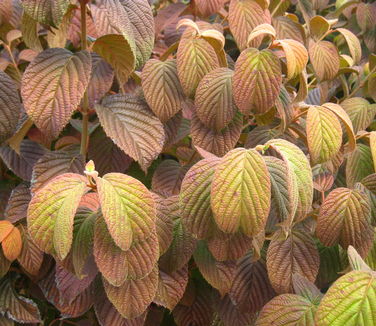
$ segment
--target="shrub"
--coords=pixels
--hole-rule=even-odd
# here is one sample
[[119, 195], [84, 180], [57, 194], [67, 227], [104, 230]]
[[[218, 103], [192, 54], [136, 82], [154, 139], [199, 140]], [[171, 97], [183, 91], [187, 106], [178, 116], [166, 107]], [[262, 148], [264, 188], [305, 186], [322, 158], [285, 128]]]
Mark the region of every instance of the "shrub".
[[139, 326], [143, 325], [214, 326], [314, 326], [376, 326], [376, 126], [374, 120], [376, 109], [376, 3], [344, 0], [201, 0], [183, 1], [161, 0], [3, 0], [0, 5], [0, 158], [0, 325], [26, 324]]

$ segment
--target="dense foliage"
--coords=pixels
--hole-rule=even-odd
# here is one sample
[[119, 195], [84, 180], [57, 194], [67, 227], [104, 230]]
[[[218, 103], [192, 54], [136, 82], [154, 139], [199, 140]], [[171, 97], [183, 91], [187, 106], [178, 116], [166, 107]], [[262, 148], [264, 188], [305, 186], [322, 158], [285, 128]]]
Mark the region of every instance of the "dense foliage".
[[0, 0], [0, 326], [27, 324], [31, 325], [186, 326], [376, 326], [376, 122], [376, 2], [355, 0], [154, 0]]

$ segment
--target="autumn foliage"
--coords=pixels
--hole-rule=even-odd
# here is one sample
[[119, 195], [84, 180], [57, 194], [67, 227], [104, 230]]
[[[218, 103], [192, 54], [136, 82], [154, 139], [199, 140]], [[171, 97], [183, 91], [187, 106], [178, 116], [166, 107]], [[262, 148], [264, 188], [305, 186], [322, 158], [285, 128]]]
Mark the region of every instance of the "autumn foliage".
[[175, 326], [376, 326], [376, 51], [376, 3], [372, 1], [346, 0], [0, 0], [0, 326], [25, 325]]

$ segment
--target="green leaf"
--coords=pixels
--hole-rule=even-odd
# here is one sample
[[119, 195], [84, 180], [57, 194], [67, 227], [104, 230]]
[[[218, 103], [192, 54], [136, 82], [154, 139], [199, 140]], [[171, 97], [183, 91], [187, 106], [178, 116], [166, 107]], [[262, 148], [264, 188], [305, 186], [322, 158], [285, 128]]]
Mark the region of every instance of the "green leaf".
[[346, 101], [341, 102], [341, 105], [348, 115], [353, 125], [354, 131], [356, 135], [360, 131], [364, 130], [371, 124], [376, 113], [376, 105], [371, 105], [366, 99], [358, 97], [354, 97], [344, 100]]
[[356, 149], [348, 156], [346, 164], [346, 182], [348, 187], [353, 187], [356, 182], [360, 182], [364, 178], [371, 174], [375, 173], [373, 162], [372, 155], [370, 147], [364, 144], [357, 144]]
[[307, 118], [307, 126], [306, 124], [308, 146], [310, 153], [312, 162], [315, 164], [326, 162], [334, 158], [338, 153], [341, 147], [342, 141], [342, 129], [339, 121], [334, 113], [324, 107], [318, 106], [311, 106], [308, 111]]
[[27, 215], [28, 229], [30, 235], [37, 246], [43, 251], [50, 254], [56, 253], [60, 260], [63, 260], [67, 255], [70, 249], [73, 238], [73, 223], [74, 217], [82, 196], [88, 191], [86, 184], [86, 180], [82, 175], [68, 173], [59, 176], [50, 181], [47, 185], [34, 194], [29, 206]]
[[228, 233], [234, 233], [240, 229], [245, 235], [252, 236], [257, 234], [264, 228], [270, 207], [271, 187], [269, 173], [265, 164], [260, 154], [254, 150], [247, 150], [243, 148], [237, 148], [227, 153], [221, 160], [216, 169], [213, 179], [211, 190], [211, 204], [215, 221], [221, 230]]
[[243, 114], [255, 113], [260, 114], [266, 113], [275, 103], [278, 97], [282, 83], [282, 76], [281, 65], [278, 57], [271, 50], [267, 49], [260, 51], [254, 48], [248, 48], [242, 52], [236, 62], [235, 71], [233, 78], [233, 92], [236, 105]]
[[95, 106], [101, 124], [106, 133], [114, 142], [118, 146], [127, 154], [137, 161], [138, 161], [144, 172], [156, 158], [162, 150], [165, 136], [163, 126], [159, 119], [152, 114], [145, 103], [139, 98], [133, 95], [112, 95], [104, 98], [101, 104]]
[[376, 322], [376, 278], [374, 272], [353, 271], [339, 278], [329, 289], [322, 300], [317, 311], [315, 321], [317, 326], [340, 326], [344, 325], [353, 326], [373, 326]]
[[62, 48], [52, 48], [41, 52], [28, 66], [22, 78], [21, 93], [26, 112], [34, 122], [39, 129], [49, 138], [56, 138], [68, 122], [72, 114], [79, 104], [84, 93], [89, 83], [92, 67], [90, 54], [86, 51], [74, 53]]
[[346, 250], [350, 244], [359, 252], [362, 257], [366, 255], [372, 244], [374, 232], [370, 222], [370, 207], [368, 202], [363, 193], [356, 189], [338, 188], [332, 191], [325, 199], [320, 209], [317, 223], [316, 232], [317, 236], [322, 243], [327, 246], [332, 246], [338, 243]]
[[117, 246], [123, 250], [127, 250], [131, 247], [132, 243], [148, 238], [155, 229], [155, 222], [156, 216], [155, 203], [148, 189], [139, 181], [129, 176], [117, 173], [110, 173], [101, 178], [97, 178], [97, 188], [103, 216], [107, 224], [108, 230]]

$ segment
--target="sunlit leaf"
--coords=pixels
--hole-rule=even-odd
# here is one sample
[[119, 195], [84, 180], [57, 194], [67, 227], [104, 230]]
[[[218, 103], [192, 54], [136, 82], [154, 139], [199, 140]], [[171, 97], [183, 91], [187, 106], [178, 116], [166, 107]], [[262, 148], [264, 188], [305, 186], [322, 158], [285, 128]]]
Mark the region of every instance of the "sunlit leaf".
[[327, 41], [320, 41], [316, 43], [312, 42], [309, 47], [309, 54], [311, 62], [314, 68], [315, 72], [320, 81], [332, 80], [337, 75], [340, 65], [340, 59], [337, 48], [331, 43]]
[[7, 236], [2, 240], [1, 244], [5, 258], [11, 262], [18, 258], [21, 253], [22, 247], [22, 241], [21, 234], [18, 228], [14, 226]]
[[359, 132], [366, 129], [371, 123], [376, 113], [376, 105], [370, 104], [366, 99], [358, 97], [355, 97], [344, 100], [346, 101], [341, 102], [341, 105], [348, 115], [353, 125], [354, 130], [355, 134]]

